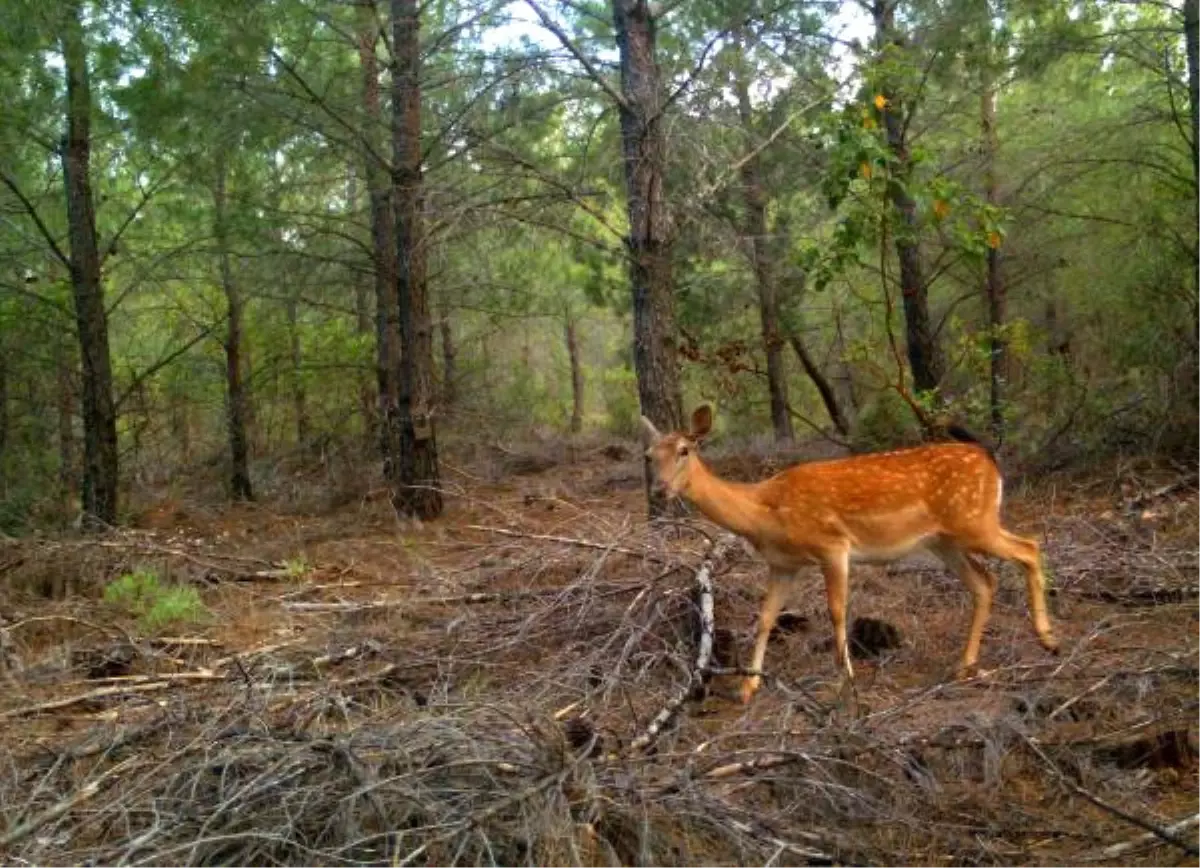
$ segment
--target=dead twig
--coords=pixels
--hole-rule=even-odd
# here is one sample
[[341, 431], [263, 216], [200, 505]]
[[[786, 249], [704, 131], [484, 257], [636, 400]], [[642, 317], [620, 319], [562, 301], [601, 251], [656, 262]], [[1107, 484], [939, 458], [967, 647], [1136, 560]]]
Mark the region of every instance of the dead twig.
[[124, 771], [139, 759], [131, 758], [114, 766], [83, 786], [70, 796], [24, 822], [17, 825], [0, 837], [0, 848], [8, 847], [24, 839], [46, 824], [61, 817], [98, 794], [107, 782]]
[[696, 662], [686, 683], [652, 720], [643, 733], [632, 741], [629, 750], [634, 751], [643, 750], [655, 740], [664, 728], [675, 716], [691, 694], [694, 686], [707, 676], [711, 658], [715, 628], [714, 624], [712, 574], [715, 568], [736, 541], [730, 537], [725, 537], [715, 544], [710, 553], [701, 564], [696, 574], [696, 579], [699, 590], [701, 633]]

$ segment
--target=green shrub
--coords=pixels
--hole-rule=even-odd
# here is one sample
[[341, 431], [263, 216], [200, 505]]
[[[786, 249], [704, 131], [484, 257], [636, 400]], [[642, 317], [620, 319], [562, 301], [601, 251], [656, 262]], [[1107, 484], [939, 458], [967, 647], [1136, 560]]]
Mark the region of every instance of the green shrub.
[[196, 590], [190, 587], [162, 585], [156, 573], [148, 570], [139, 570], [123, 575], [109, 583], [104, 592], [106, 602], [119, 606], [138, 618], [139, 625], [148, 632], [155, 632], [173, 623], [199, 623], [210, 615]]

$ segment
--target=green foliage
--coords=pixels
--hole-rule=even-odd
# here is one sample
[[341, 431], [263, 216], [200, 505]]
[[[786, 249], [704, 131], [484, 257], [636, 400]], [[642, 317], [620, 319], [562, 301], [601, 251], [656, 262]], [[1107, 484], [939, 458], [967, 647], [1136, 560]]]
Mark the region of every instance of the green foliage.
[[607, 414], [607, 429], [614, 435], [631, 438], [637, 436], [639, 429], [640, 404], [638, 399], [636, 377], [633, 371], [628, 367], [623, 366], [606, 369], [601, 373], [602, 395]]
[[911, 409], [894, 390], [881, 390], [874, 395], [853, 421], [851, 428], [851, 441], [855, 448], [864, 451], [871, 451], [892, 448], [902, 444], [919, 442], [920, 431]]
[[195, 588], [180, 586], [167, 586], [162, 584], [157, 574], [148, 570], [138, 570], [123, 575], [109, 583], [104, 590], [105, 601], [121, 608], [137, 617], [139, 625], [148, 632], [156, 632], [170, 625], [199, 623], [207, 619], [210, 614]]

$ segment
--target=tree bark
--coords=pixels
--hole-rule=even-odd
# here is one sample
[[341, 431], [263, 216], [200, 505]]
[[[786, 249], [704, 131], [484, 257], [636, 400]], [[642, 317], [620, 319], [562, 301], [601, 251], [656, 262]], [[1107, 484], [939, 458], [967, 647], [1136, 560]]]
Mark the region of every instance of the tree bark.
[[565, 311], [565, 337], [571, 373], [572, 393], [572, 409], [569, 426], [569, 431], [574, 434], [582, 431], [582, 425], [584, 406], [584, 381], [582, 365], [580, 357], [575, 319], [569, 307]]
[[214, 237], [217, 249], [221, 283], [227, 305], [227, 329], [225, 340], [227, 422], [231, 461], [231, 494], [235, 499], [252, 500], [253, 495], [249, 471], [249, 452], [247, 431], [248, 397], [243, 377], [242, 346], [242, 333], [244, 313], [244, 302], [233, 273], [228, 235], [227, 193], [226, 189], [228, 169], [227, 154], [218, 150], [213, 194], [214, 214]]
[[1188, 60], [1188, 89], [1190, 120], [1192, 124], [1192, 170], [1195, 195], [1195, 238], [1192, 253], [1192, 401], [1196, 411], [1200, 412], [1200, 0], [1183, 0], [1183, 34]]
[[[662, 115], [664, 104], [660, 75], [655, 56], [655, 24], [647, 0], [613, 0], [613, 18], [620, 59], [622, 98], [619, 110], [629, 229], [626, 245], [634, 316], [634, 358], [641, 412], [662, 431], [674, 431], [683, 428], [682, 405], [677, 355], [673, 284], [671, 227], [665, 193], [665, 167], [666, 147]], [[644, 459], [644, 475], [650, 517], [662, 516], [674, 511], [665, 496], [652, 489], [653, 471], [648, 458]]]
[[432, 326], [428, 303], [426, 277], [426, 240], [423, 223], [422, 147], [421, 142], [421, 68], [419, 4], [416, 0], [392, 0], [393, 56], [393, 186], [396, 210], [398, 265], [397, 295], [403, 351], [398, 405], [399, 453], [395, 460], [392, 500], [397, 512], [426, 520], [438, 517], [444, 508], [439, 482], [433, 382]]
[[[755, 275], [758, 292], [761, 327], [766, 362], [771, 415], [775, 437], [778, 442], [790, 442], [794, 437], [788, 406], [788, 392], [783, 354], [784, 342], [780, 327], [780, 309], [774, 246], [768, 234], [767, 215], [767, 197], [762, 183], [758, 154], [752, 151], [753, 156], [744, 161], [740, 170], [746, 211], [742, 233], [749, 246], [749, 255]], [[744, 48], [738, 33], [734, 80], [740, 120], [748, 149], [756, 147]]]
[[92, 110], [89, 72], [80, 1], [66, 0], [62, 40], [67, 96], [67, 136], [62, 154], [70, 247], [70, 270], [83, 373], [82, 384], [82, 410], [85, 440], [83, 502], [84, 522], [91, 526], [110, 526], [116, 523], [118, 506], [119, 460], [109, 341], [90, 175], [90, 115]]
[[55, 352], [57, 387], [57, 431], [59, 458], [59, 471], [58, 475], [59, 493], [65, 514], [69, 513], [77, 493], [78, 479], [76, 464], [76, 449], [74, 433], [75, 401], [75, 389], [72, 361], [67, 347], [59, 342]]
[[[1003, 407], [1004, 393], [1007, 377], [1007, 343], [1002, 332], [1006, 319], [1006, 290], [1001, 272], [1001, 255], [999, 247], [989, 247], [986, 255], [985, 272], [985, 295], [988, 305], [990, 372], [990, 411], [992, 435], [998, 445], [1003, 441], [1005, 430]], [[999, 205], [999, 191], [996, 174], [998, 143], [996, 128], [996, 89], [991, 67], [992, 49], [989, 41], [983, 72], [983, 84], [981, 98], [981, 146], [983, 157], [984, 190], [986, 202], [993, 206]]]
[[361, 72], [366, 147], [364, 151], [365, 179], [369, 197], [374, 273], [376, 349], [376, 372], [378, 408], [375, 421], [379, 448], [384, 461], [385, 476], [391, 478], [390, 464], [399, 450], [394, 421], [397, 413], [401, 350], [397, 293], [397, 247], [392, 187], [388, 166], [383, 162], [384, 152], [381, 133], [384, 123], [381, 105], [377, 48], [380, 36], [378, 13], [374, 0], [361, 0], [358, 6], [358, 49]]
[[[944, 370], [941, 355], [933, 336], [928, 307], [928, 289], [920, 256], [918, 219], [915, 201], [905, 188], [911, 177], [911, 158], [907, 141], [907, 125], [903, 96], [893, 84], [885, 83], [881, 92], [886, 101], [882, 113], [888, 146], [895, 160], [894, 178], [889, 185], [889, 194], [898, 222], [894, 236], [900, 271], [901, 292], [906, 325], [907, 352], [915, 386], [918, 391], [933, 391], [940, 382]], [[877, 48], [881, 57], [902, 42], [895, 28], [895, 9], [897, 0], [876, 0], [873, 10]]]
[[310, 428], [307, 407], [307, 399], [302, 367], [302, 349], [298, 321], [298, 299], [293, 292], [288, 298], [286, 304], [286, 311], [288, 327], [291, 373], [292, 396], [296, 427], [297, 445], [302, 448], [310, 441]]
[[456, 390], [457, 368], [457, 352], [454, 341], [453, 332], [448, 315], [443, 311], [439, 321], [443, 364], [442, 371], [441, 404], [443, 409], [448, 410], [452, 408], [457, 399]]

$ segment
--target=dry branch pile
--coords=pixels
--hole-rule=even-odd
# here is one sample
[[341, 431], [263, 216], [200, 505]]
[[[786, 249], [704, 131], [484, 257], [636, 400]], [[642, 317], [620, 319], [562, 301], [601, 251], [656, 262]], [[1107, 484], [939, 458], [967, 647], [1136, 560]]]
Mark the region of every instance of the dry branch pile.
[[[748, 709], [725, 698], [732, 645], [747, 642], [762, 571], [735, 546], [686, 531], [666, 534], [583, 516], [548, 531], [468, 528], [382, 579], [366, 563], [319, 568], [304, 580], [245, 582], [245, 573], [277, 569], [180, 550], [179, 561], [229, 564], [234, 605], [264, 612], [278, 634], [237, 648], [216, 627], [194, 636], [140, 638], [83, 605], [0, 625], [8, 666], [0, 710], [6, 760], [0, 770], [0, 861], [10, 864], [1053, 864], [1196, 864], [1196, 669], [1195, 604], [1174, 602], [1133, 609], [1095, 596], [1093, 562], [1116, 554], [1068, 520], [1050, 534], [1068, 650], [1059, 660], [1039, 654], [1020, 611], [1001, 604], [983, 656], [1002, 665], [971, 681], [947, 684], [938, 677], [959, 644], [966, 604], [933, 578], [860, 579], [875, 611], [914, 616], [904, 635], [935, 634], [944, 622], [921, 614], [948, 610], [944, 634], [862, 666], [857, 708], [839, 701], [821, 594], [802, 601], [808, 627], [776, 639], [768, 655], [767, 688]], [[1132, 542], [1120, 550], [1141, 575], [1195, 583], [1195, 558]], [[129, 644], [118, 673], [97, 664], [95, 654], [113, 643]]]

